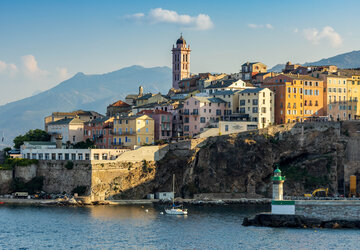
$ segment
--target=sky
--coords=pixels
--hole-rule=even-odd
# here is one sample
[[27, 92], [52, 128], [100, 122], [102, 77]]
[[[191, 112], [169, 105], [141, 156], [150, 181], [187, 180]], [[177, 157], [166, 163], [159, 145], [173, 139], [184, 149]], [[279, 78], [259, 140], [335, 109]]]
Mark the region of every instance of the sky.
[[305, 63], [360, 49], [360, 29], [358, 23], [358, 12], [360, 1], [311, 0], [297, 1], [258, 0], [254, 1], [209, 1], [172, 1], [102, 0], [104, 1], [80, 0], [74, 1], [0, 0], [0, 105], [31, 96], [51, 88], [80, 71], [86, 74], [99, 74], [109, 72], [133, 65], [141, 65], [145, 67], [164, 66], [171, 66], [171, 49], [181, 32], [192, 50], [191, 57], [191, 73], [218, 72], [229, 73], [238, 72], [242, 63], [249, 61], [260, 61], [271, 67], [279, 63], [290, 61], [294, 63]]

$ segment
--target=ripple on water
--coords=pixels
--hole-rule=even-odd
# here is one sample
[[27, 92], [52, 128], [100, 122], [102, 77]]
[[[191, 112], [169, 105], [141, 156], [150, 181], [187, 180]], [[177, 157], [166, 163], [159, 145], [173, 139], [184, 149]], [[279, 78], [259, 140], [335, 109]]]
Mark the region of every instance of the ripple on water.
[[[85, 208], [13, 206], [1, 206], [0, 211], [0, 248], [37, 249], [41, 248], [74, 249], [122, 248], [171, 249], [187, 248], [208, 249], [251, 249], [255, 248], [264, 249], [272, 248], [289, 249], [299, 248], [304, 249], [356, 249], [358, 245], [360, 232], [356, 230], [331, 230], [297, 229], [245, 227], [241, 226], [243, 218], [268, 209], [267, 207], [251, 207], [237, 206], [215, 207], [189, 207], [190, 213], [187, 217], [160, 214], [164, 207], [118, 206], [101, 206]], [[147, 214], [144, 209], [150, 209]]]

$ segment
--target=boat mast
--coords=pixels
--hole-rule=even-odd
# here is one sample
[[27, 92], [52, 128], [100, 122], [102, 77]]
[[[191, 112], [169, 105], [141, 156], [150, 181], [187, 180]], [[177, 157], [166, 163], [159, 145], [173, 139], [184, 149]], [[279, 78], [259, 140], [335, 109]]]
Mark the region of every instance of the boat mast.
[[174, 205], [175, 191], [175, 174], [173, 174], [173, 207]]

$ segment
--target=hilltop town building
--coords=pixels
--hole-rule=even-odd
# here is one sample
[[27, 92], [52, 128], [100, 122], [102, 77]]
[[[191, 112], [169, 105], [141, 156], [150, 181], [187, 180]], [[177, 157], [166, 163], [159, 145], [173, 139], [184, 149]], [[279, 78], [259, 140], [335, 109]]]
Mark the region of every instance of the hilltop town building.
[[264, 64], [260, 62], [251, 62], [253, 63], [248, 62], [246, 63], [244, 63], [241, 67], [241, 79], [244, 80], [251, 80], [253, 76], [254, 76], [259, 73], [266, 73], [267, 71], [267, 66]]
[[131, 110], [131, 105], [128, 104], [120, 100], [112, 104], [107, 107], [107, 111], [106, 116], [109, 117], [120, 115], [123, 115], [129, 113]]
[[144, 110], [138, 113], [137, 115], [144, 114], [149, 116], [150, 117], [154, 120], [154, 137], [155, 141], [164, 140], [169, 140], [172, 136], [172, 123], [173, 117], [172, 113], [164, 111], [159, 109], [154, 109], [156, 110]]
[[77, 117], [73, 118], [66, 118], [52, 122], [48, 123], [47, 126], [47, 130], [46, 130], [51, 136], [51, 141], [56, 141], [56, 137], [60, 135], [62, 136], [62, 142], [64, 143], [68, 143], [75, 144], [84, 140], [84, 121]]
[[182, 110], [183, 122], [183, 136], [193, 136], [203, 131], [205, 127], [210, 125], [211, 123], [219, 121], [224, 115], [226, 107], [226, 102], [219, 98], [209, 97], [203, 97], [195, 96], [191, 97], [184, 102], [184, 106]]
[[146, 144], [154, 144], [154, 121], [150, 116], [139, 114], [141, 115], [124, 116], [120, 116], [114, 119], [113, 142], [113, 146], [115, 149], [125, 147], [132, 148], [135, 146], [140, 146]]
[[182, 36], [177, 40], [176, 45], [173, 45], [172, 52], [172, 66], [173, 88], [178, 90], [179, 86], [179, 84], [178, 86], [179, 81], [185, 78], [189, 78], [190, 76], [190, 45], [187, 45], [186, 41], [185, 40]]
[[85, 122], [91, 121], [91, 120], [99, 118], [104, 116], [94, 111], [90, 111], [76, 110], [78, 111], [68, 112], [53, 112], [51, 115], [44, 118], [45, 128], [46, 131], [48, 123], [53, 122], [66, 118], [74, 118], [76, 117]]
[[274, 93], [270, 89], [266, 88], [255, 88], [251, 89], [246, 89], [238, 93], [239, 97], [239, 106], [240, 114], [249, 114], [249, 121], [257, 122], [258, 129], [264, 128], [274, 123]]
[[322, 80], [310, 76], [297, 74], [298, 75], [286, 74], [281, 74], [271, 78], [267, 78], [262, 86], [271, 89], [275, 94], [275, 123], [278, 124], [294, 122], [302, 122], [306, 120], [323, 118], [326, 114], [324, 111], [323, 101], [324, 87]]
[[84, 140], [85, 142], [88, 138], [89, 139], [94, 142], [96, 148], [112, 148], [112, 144], [113, 138], [112, 134], [113, 126], [113, 122], [114, 118], [104, 117], [106, 118], [98, 118], [84, 124]]

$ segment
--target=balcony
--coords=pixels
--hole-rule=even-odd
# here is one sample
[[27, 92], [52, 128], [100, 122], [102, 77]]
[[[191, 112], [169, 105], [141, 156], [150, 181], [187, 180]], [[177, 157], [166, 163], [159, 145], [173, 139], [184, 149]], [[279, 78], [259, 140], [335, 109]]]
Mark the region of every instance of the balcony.
[[113, 130], [111, 134], [113, 135], [120, 136], [121, 136], [136, 135], [137, 133], [133, 131], [131, 133], [130, 131], [124, 132], [113, 132]]
[[198, 116], [200, 114], [197, 112], [192, 112], [191, 115]]

